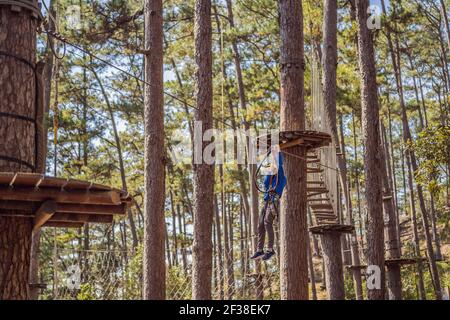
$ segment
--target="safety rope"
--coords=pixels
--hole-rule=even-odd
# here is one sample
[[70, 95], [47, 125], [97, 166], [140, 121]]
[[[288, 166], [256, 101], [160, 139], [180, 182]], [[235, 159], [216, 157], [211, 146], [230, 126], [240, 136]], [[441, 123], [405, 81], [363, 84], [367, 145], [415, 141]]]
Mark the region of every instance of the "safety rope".
[[[280, 150], [280, 152], [296, 158], [302, 160], [308, 161], [308, 159], [304, 157], [294, 154], [283, 149], [284, 150]], [[327, 168], [331, 170], [333, 170], [337, 172], [341, 172], [340, 171], [338, 168], [334, 168], [323, 164], [319, 162], [317, 165], [322, 167]], [[265, 143], [264, 143], [268, 148], [269, 145]], [[260, 143], [263, 143], [261, 140]]]
[[[37, 82], [36, 76], [36, 65], [30, 61], [25, 58], [15, 54], [0, 50], [0, 56], [8, 57], [20, 62], [32, 69], [33, 73], [35, 76], [35, 81]], [[30, 122], [34, 124], [36, 131], [37, 129], [37, 123], [36, 118], [29, 117], [24, 115], [6, 112], [0, 112], [0, 117], [9, 118]], [[29, 162], [12, 156], [0, 155], [0, 159], [4, 161], [17, 163], [30, 169], [34, 172], [36, 169], [36, 163], [34, 164], [29, 163]], [[5, 2], [15, 2], [13, 1], [4, 1], [0, 0], [0, 5], [6, 4], [13, 5], [13, 4]], [[37, 107], [37, 102], [35, 99], [35, 112]], [[35, 94], [37, 95], [38, 93], [36, 90]], [[35, 153], [36, 155], [37, 150], [36, 148]], [[36, 84], [37, 89], [37, 83]]]
[[257, 168], [257, 169], [254, 174], [253, 179], [256, 189], [261, 193], [273, 193], [278, 185], [278, 182], [279, 178], [278, 174], [274, 175], [276, 176], [276, 181], [275, 186], [272, 186], [272, 182], [273, 174], [270, 178], [269, 187], [267, 190], [263, 189], [262, 190], [258, 184], [257, 179], [260, 171], [265, 160], [270, 156], [271, 152], [270, 150], [268, 151], [264, 159], [261, 161]]
[[54, 152], [54, 176], [57, 176], [57, 156], [58, 152], [57, 148], [58, 144], [58, 132], [59, 122], [58, 111], [59, 89], [59, 62], [55, 60], [54, 71], [54, 89], [55, 91], [54, 96], [54, 100], [52, 108], [53, 112], [53, 132], [54, 138], [53, 136]]
[[28, 167], [30, 169], [34, 172], [35, 170], [35, 166], [32, 164], [24, 160], [13, 157], [8, 156], [0, 155], [0, 160], [11, 162], [13, 162], [21, 165], [22, 166]]
[[25, 64], [30, 67], [34, 72], [36, 68], [36, 65], [30, 61], [22, 57], [12, 53], [0, 50], [0, 55], [3, 56], [13, 58]]
[[[296, 155], [285, 150], [283, 150], [279, 151], [290, 156], [303, 160], [307, 161], [308, 159], [298, 155]], [[316, 164], [322, 167], [327, 168], [334, 171], [338, 172], [340, 171], [339, 169], [328, 166], [321, 163], [318, 163]]]
[[34, 123], [37, 121], [34, 118], [17, 114], [5, 112], [0, 112], [0, 117], [12, 118], [14, 119], [26, 121]]
[[[65, 42], [61, 40], [57, 39], [60, 43], [62, 43], [63, 48], [63, 52], [60, 56], [57, 52], [58, 49], [50, 42], [52, 41], [48, 41], [48, 45], [51, 49], [52, 53], [57, 60], [61, 60], [65, 58], [67, 51], [67, 47]], [[52, 14], [52, 11], [47, 5], [44, 0], [43, 4], [47, 12], [47, 14], [50, 19], [53, 22], [55, 29], [54, 33], [60, 35], [60, 32], [58, 20], [57, 9], [55, 13], [56, 17]], [[57, 8], [58, 8], [57, 4], [56, 3]], [[49, 36], [47, 33], [47, 37]], [[46, 30], [49, 31], [51, 30]]]

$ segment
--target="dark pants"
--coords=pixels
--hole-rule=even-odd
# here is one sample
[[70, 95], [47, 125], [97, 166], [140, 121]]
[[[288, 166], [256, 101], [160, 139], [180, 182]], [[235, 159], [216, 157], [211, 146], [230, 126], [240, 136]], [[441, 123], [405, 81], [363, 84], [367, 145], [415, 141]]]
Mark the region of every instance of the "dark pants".
[[257, 251], [263, 251], [265, 242], [265, 237], [266, 231], [268, 236], [268, 249], [272, 250], [274, 245], [274, 233], [273, 222], [274, 218], [278, 215], [278, 211], [277, 202], [266, 201], [260, 215], [258, 229], [258, 238]]

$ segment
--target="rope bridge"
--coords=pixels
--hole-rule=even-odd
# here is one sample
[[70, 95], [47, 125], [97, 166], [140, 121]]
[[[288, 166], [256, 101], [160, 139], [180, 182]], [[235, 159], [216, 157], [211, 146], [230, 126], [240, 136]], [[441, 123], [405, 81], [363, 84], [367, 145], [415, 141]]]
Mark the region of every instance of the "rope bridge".
[[[337, 214], [338, 210], [338, 202], [337, 167], [336, 150], [335, 146], [332, 145], [312, 150], [308, 153], [307, 160], [307, 169], [308, 175], [307, 184], [308, 204], [312, 212], [315, 219], [315, 224], [319, 225], [328, 224], [337, 224], [339, 219]], [[311, 120], [306, 122], [308, 129], [331, 134], [330, 124], [326, 120], [324, 112], [323, 95], [320, 73], [320, 68], [317, 63], [313, 63], [311, 69]]]

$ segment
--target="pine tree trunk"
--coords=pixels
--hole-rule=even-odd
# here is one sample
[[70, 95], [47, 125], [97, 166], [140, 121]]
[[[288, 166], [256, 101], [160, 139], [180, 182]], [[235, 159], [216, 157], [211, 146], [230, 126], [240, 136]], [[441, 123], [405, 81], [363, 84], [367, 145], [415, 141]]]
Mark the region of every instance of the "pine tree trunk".
[[345, 300], [345, 291], [342, 260], [341, 251], [341, 233], [330, 231], [332, 232], [326, 232], [321, 236], [321, 240], [323, 252], [323, 256], [325, 271], [325, 275], [327, 287], [327, 298], [330, 300]]
[[[39, 67], [37, 70], [37, 77], [39, 94], [41, 97], [42, 105], [38, 105], [39, 110], [37, 119], [41, 124], [41, 132], [38, 137], [40, 147], [37, 149], [39, 154], [38, 159], [37, 171], [42, 174], [45, 174], [46, 170], [46, 162], [48, 139], [48, 125], [46, 119], [47, 119], [50, 107], [53, 66], [53, 54], [50, 47], [47, 45], [45, 58], [43, 62], [42, 73]], [[40, 282], [39, 277], [39, 256], [41, 232], [40, 229], [33, 231], [30, 256], [29, 287], [29, 300], [38, 300], [40, 289], [36, 285]], [[49, 19], [47, 26], [48, 30], [54, 30], [54, 24], [52, 19]], [[49, 5], [50, 10], [54, 13], [52, 0], [50, 0]], [[48, 44], [53, 46], [53, 39], [48, 36]]]
[[[401, 64], [400, 49], [398, 36], [396, 33], [395, 42], [395, 51], [392, 41], [389, 27], [387, 34], [388, 42], [388, 46], [391, 54], [391, 58], [393, 66], [400, 103], [402, 121], [403, 137], [403, 142], [407, 145], [412, 139], [411, 132], [409, 127], [404, 96], [403, 88]], [[429, 229], [428, 214], [426, 208], [422, 187], [419, 183], [417, 186], [417, 192], [422, 215], [422, 219], [429, 262], [430, 262], [430, 269], [434, 285], [435, 293], [436, 297], [438, 300], [442, 299], [442, 294], [439, 275], [434, 255], [434, 249], [433, 251], [432, 241]], [[418, 170], [418, 166], [415, 154], [413, 150], [407, 149], [407, 152], [411, 167], [408, 167], [411, 175]], [[383, 12], [386, 13], [384, 1], [382, 1]], [[395, 5], [394, 7], [394, 15], [395, 13]], [[410, 190], [412, 187], [410, 184]]]
[[[394, 204], [393, 194], [390, 186], [388, 169], [386, 164], [387, 160], [387, 150], [385, 141], [383, 141], [384, 149], [380, 157], [384, 158], [382, 169], [383, 187], [383, 206], [385, 218], [385, 233], [388, 256], [389, 259], [396, 259], [400, 258], [400, 251], [398, 246], [397, 221]], [[402, 286], [400, 268], [400, 264], [389, 264], [387, 267], [387, 286], [389, 298], [391, 300], [402, 300]], [[383, 139], [384, 126], [382, 122], [380, 122], [380, 130]]]
[[419, 89], [422, 103], [424, 119], [424, 123], [425, 127], [428, 127], [428, 121], [427, 110], [425, 102], [423, 87], [422, 83], [422, 79], [420, 75], [419, 75], [418, 79], [419, 85]]
[[[250, 184], [251, 216], [249, 220], [249, 228], [251, 235], [252, 249], [255, 253], [257, 249], [258, 222], [259, 224], [259, 207], [258, 192], [252, 180], [256, 170], [255, 165], [251, 164], [250, 163], [249, 168]], [[261, 264], [260, 260], [254, 260], [255, 269], [255, 273], [258, 274], [254, 284], [255, 288], [255, 296], [256, 300], [262, 300], [264, 297], [264, 293], [262, 279], [263, 276], [261, 272]]]
[[383, 222], [382, 199], [382, 163], [383, 159], [380, 156], [382, 149], [380, 138], [379, 123], [379, 107], [377, 91], [375, 58], [372, 35], [367, 26], [367, 21], [368, 17], [367, 10], [370, 3], [366, 0], [356, 0], [356, 12], [358, 24], [358, 52], [361, 81], [362, 115], [362, 119], [363, 139], [365, 147], [364, 157], [366, 189], [366, 195], [368, 219], [367, 232], [367, 264], [379, 267], [381, 279], [381, 287], [368, 290], [368, 299], [373, 300], [382, 300], [385, 296], [384, 246]]
[[[239, 100], [241, 112], [245, 115], [247, 110], [245, 91], [241, 67], [241, 60], [237, 40], [233, 36], [232, 43], [232, 48], [234, 56], [234, 63], [235, 69], [238, 88]], [[249, 177], [249, 181], [252, 181], [252, 176], [246, 175], [247, 171], [243, 168], [241, 164], [238, 164], [238, 171], [243, 173], [239, 176], [239, 180], [243, 197], [243, 203], [245, 212], [250, 212], [250, 206], [248, 198], [248, 191], [245, 176]], [[234, 23], [234, 19], [231, 0], [227, 0], [226, 3], [227, 8], [228, 20], [231, 28], [235, 27]], [[250, 125], [244, 115], [243, 121], [244, 123], [244, 129], [249, 131]], [[253, 191], [252, 183], [250, 183], [250, 189]], [[251, 196], [255, 196], [255, 193], [251, 191]], [[238, 129], [235, 125], [233, 128], [234, 130]], [[230, 112], [232, 111], [230, 108]]]
[[217, 258], [217, 262], [216, 269], [218, 269], [218, 284], [217, 282], [218, 287], [217, 289], [219, 293], [219, 299], [222, 300], [224, 299], [224, 272], [223, 253], [221, 227], [221, 221], [219, 212], [219, 208], [216, 194], [214, 199], [215, 211], [215, 226], [216, 232]]
[[197, 109], [195, 112], [195, 120], [201, 124], [201, 130], [198, 130], [196, 138], [194, 142], [194, 154], [200, 154], [200, 163], [194, 163], [194, 232], [193, 255], [192, 278], [192, 297], [196, 300], [204, 300], [211, 299], [212, 250], [211, 238], [214, 204], [213, 206], [214, 178], [214, 165], [205, 163], [205, 159], [202, 156], [205, 148], [210, 142], [202, 142], [203, 133], [207, 130], [212, 128], [212, 52], [211, 1], [207, 0], [195, 0], [195, 26], [194, 30], [195, 46], [195, 59], [197, 68], [196, 73], [196, 87]]
[[[362, 270], [357, 267], [352, 269], [352, 274], [354, 281], [355, 296], [357, 300], [363, 300], [363, 295], [362, 282], [361, 271]], [[358, 242], [357, 240], [356, 231], [353, 231], [355, 232], [351, 234], [351, 246], [352, 262], [354, 266], [360, 266], [361, 264], [359, 252]]]
[[[357, 201], [358, 213], [360, 237], [362, 251], [364, 252], [364, 248], [363, 225], [364, 225], [363, 220], [361, 206], [361, 199], [359, 175], [359, 168], [356, 166], [354, 170], [355, 177], [355, 181], [357, 197]], [[356, 135], [356, 130], [355, 115], [353, 112], [352, 117], [353, 137], [354, 159], [355, 163], [358, 163], [357, 140]]]
[[[313, 248], [312, 256], [320, 257], [321, 256], [319, 247], [319, 243], [317, 239], [317, 236], [313, 234], [311, 234], [311, 237]], [[308, 225], [311, 226], [313, 225], [311, 210], [307, 210], [307, 212], [308, 218], [307, 216]]]
[[[322, 60], [323, 76], [324, 108], [327, 120], [331, 129], [332, 141], [333, 139], [332, 146], [340, 149], [337, 125], [336, 102], [336, 86], [337, 52], [337, 0], [325, 0], [324, 5], [323, 41], [324, 41]], [[347, 214], [347, 219], [350, 219], [351, 213], [349, 209], [351, 205], [347, 188], [347, 170], [344, 156], [338, 156], [337, 159], [339, 170], [341, 186], [343, 192]], [[343, 154], [344, 150], [340, 150], [341, 154]]]
[[444, 0], [440, 0], [442, 16], [444, 21], [444, 27], [446, 31], [447, 40], [447, 44], [450, 51], [450, 30], [447, 13], [445, 4]]
[[[35, 73], [29, 64], [19, 59], [22, 58], [34, 67], [36, 63], [36, 34], [37, 22], [31, 15], [30, 11], [23, 9], [19, 12], [12, 12], [9, 5], [0, 5], [0, 50], [21, 58], [0, 55], [0, 112], [15, 114], [32, 118], [36, 118], [36, 86]], [[0, 300], [23, 299], [28, 299], [28, 290], [31, 242], [32, 238], [32, 220], [28, 219], [2, 216], [1, 213], [8, 213], [0, 210]], [[26, 162], [31, 166], [37, 166], [36, 162], [35, 127], [31, 122], [9, 117], [0, 117], [0, 156], [15, 158]], [[5, 159], [0, 159], [0, 172], [32, 172], [33, 168]]]
[[396, 219], [397, 237], [397, 245], [400, 257], [402, 254], [402, 247], [400, 233], [400, 219], [397, 189], [395, 162], [393, 142], [392, 135], [392, 124], [391, 119], [390, 102], [388, 98], [388, 112], [389, 134], [389, 140], [387, 137], [386, 127], [382, 133], [383, 134], [385, 143], [384, 142], [385, 147], [386, 161], [390, 185], [393, 189], [394, 203]]
[[[176, 213], [175, 209], [173, 193], [172, 190], [169, 191], [170, 195], [171, 208], [172, 220], [172, 230], [173, 248], [174, 252], [173, 253], [173, 257], [174, 265], [178, 267], [178, 240], [177, 235], [176, 220]], [[169, 242], [169, 238], [166, 238], [166, 242]]]
[[[422, 131], [425, 126], [424, 118], [422, 113], [421, 102], [419, 96], [417, 81], [417, 80], [413, 73], [412, 77], [413, 79], [413, 86], [416, 100], [417, 104], [417, 108], [419, 115], [419, 122], [420, 124], [419, 131]], [[406, 53], [410, 66], [410, 71], [414, 72], [416, 69], [414, 65], [413, 59], [409, 48], [406, 48]], [[423, 100], [422, 103], [424, 103]]]
[[442, 261], [443, 257], [442, 256], [441, 250], [440, 237], [439, 233], [437, 229], [436, 218], [436, 213], [433, 194], [431, 191], [430, 196], [430, 205], [431, 213], [430, 211], [432, 226], [432, 237], [435, 244], [435, 259], [438, 261]]
[[240, 294], [241, 294], [241, 298], [243, 298], [245, 293], [245, 288], [244, 284], [246, 275], [246, 264], [247, 258], [246, 253], [245, 240], [244, 240], [246, 236], [245, 233], [244, 225], [243, 200], [241, 195], [240, 199], [239, 214], [239, 238], [240, 236], [239, 247], [240, 262], [241, 272], [240, 270], [242, 282]]
[[165, 195], [165, 165], [164, 132], [164, 107], [163, 84], [163, 9], [162, 0], [146, 0], [144, 6], [145, 21], [144, 25], [145, 35], [145, 78], [146, 82], [144, 96], [145, 157], [144, 170], [145, 192], [144, 200], [145, 214], [144, 222], [143, 285], [143, 299], [160, 300], [165, 298], [165, 289], [166, 269], [164, 255], [165, 236], [164, 231], [166, 225], [164, 209]]
[[230, 249], [229, 254], [228, 273], [229, 299], [233, 299], [233, 296], [235, 292], [235, 287], [234, 264], [234, 248], [233, 244], [234, 236], [234, 224], [233, 205], [234, 199], [233, 194], [231, 194], [228, 203], [229, 203], [227, 213], [228, 211], [229, 233], [229, 247]]
[[[170, 245], [169, 241], [165, 241], [165, 249], [166, 251], [165, 256], [167, 260], [169, 270], [171, 268], [173, 264], [172, 263], [172, 257], [170, 249]], [[166, 239], [170, 239], [169, 235], [168, 234], [167, 225], [164, 226], [165, 237]]]
[[[45, 118], [48, 116], [50, 108], [51, 94], [52, 82], [54, 63], [54, 56], [51, 50], [50, 46], [54, 46], [54, 40], [52, 37], [48, 37], [48, 46], [46, 49], [45, 64], [43, 72], [44, 84], [44, 112]], [[50, 31], [54, 31], [55, 29], [54, 23], [53, 19], [48, 19], [47, 30]], [[55, 0], [50, 0], [48, 6], [54, 17], [56, 16], [54, 8]], [[47, 150], [48, 140], [45, 134], [44, 148]], [[48, 124], [44, 121], [44, 132], [47, 132], [48, 128]]]
[[426, 296], [425, 291], [423, 273], [423, 265], [421, 260], [420, 241], [418, 230], [415, 200], [413, 183], [413, 179], [410, 168], [410, 163], [409, 154], [406, 154], [406, 164], [408, 168], [408, 183], [410, 195], [409, 199], [410, 203], [411, 215], [412, 228], [414, 239], [414, 249], [416, 257], [419, 259], [417, 267], [418, 273], [418, 282], [417, 287], [418, 285], [419, 296], [421, 300], [426, 300]]
[[[122, 187], [123, 191], [128, 191], [126, 176], [125, 166], [124, 165], [121, 141], [117, 127], [113, 108], [108, 95], [102, 81], [94, 68], [91, 68], [92, 73], [96, 79], [106, 103], [112, 126], [113, 135], [117, 150], [118, 160], [121, 179]], [[132, 238], [133, 250], [136, 249], [139, 243], [137, 232], [134, 219], [131, 208], [127, 208], [127, 215], [130, 225], [131, 234]]]
[[178, 225], [179, 229], [178, 233], [180, 236], [180, 243], [182, 259], [183, 266], [183, 270], [186, 274], [187, 270], [187, 256], [185, 246], [186, 239], [186, 235], [183, 228], [182, 219], [183, 221], [181, 214], [180, 206], [177, 202], [176, 210], [177, 208]]
[[217, 293], [216, 291], [218, 288], [218, 280], [219, 282], [218, 275], [218, 262], [217, 251], [218, 253], [217, 246], [217, 240], [216, 225], [217, 224], [213, 223], [212, 231], [212, 235], [213, 259], [212, 264], [213, 264], [212, 268], [213, 272], [212, 275], [212, 279], [213, 287], [212, 292], [213, 300]]
[[[356, 266], [360, 264], [359, 248], [358, 241], [355, 228], [351, 235], [348, 236], [350, 247], [350, 253], [352, 265]], [[361, 300], [363, 297], [361, 271], [359, 268], [353, 268], [352, 271], [353, 282], [354, 282], [355, 293], [357, 300]], [[347, 223], [354, 226], [355, 224], [353, 217], [353, 207], [351, 197], [350, 183], [348, 182], [346, 177], [345, 181], [346, 183], [345, 189], [346, 191], [348, 217], [347, 215]], [[342, 116], [340, 116], [339, 124], [340, 142], [340, 150], [342, 154], [341, 157], [344, 164], [343, 166], [346, 170], [347, 166], [345, 147], [344, 134]]]
[[[308, 269], [307, 248], [308, 240], [306, 192], [306, 161], [286, 154], [284, 161], [284, 166], [287, 182], [281, 203], [280, 222], [280, 272], [281, 298], [286, 300], [308, 300]], [[281, 108], [280, 123], [281, 131], [300, 130], [305, 130], [304, 93], [304, 59], [303, 36], [303, 21], [302, 2], [293, 0], [279, 0], [281, 48]], [[306, 149], [297, 146], [289, 149], [289, 152], [302, 158], [306, 158]]]
[[312, 295], [311, 296], [312, 300], [317, 300], [317, 293], [315, 277], [314, 267], [311, 250], [311, 241], [308, 241], [307, 252], [308, 259], [309, 277], [310, 282], [311, 286], [311, 291]]
[[41, 230], [39, 229], [32, 232], [32, 242], [30, 248], [30, 259], [29, 282], [29, 300], [38, 300], [40, 288], [36, 286], [39, 282], [39, 252], [40, 242]]

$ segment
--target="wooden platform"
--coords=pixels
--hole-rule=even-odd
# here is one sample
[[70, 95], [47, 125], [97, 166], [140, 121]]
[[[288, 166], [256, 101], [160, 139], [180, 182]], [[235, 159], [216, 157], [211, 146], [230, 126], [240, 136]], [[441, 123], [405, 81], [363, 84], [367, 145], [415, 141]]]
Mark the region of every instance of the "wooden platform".
[[347, 265], [344, 267], [350, 270], [358, 270], [365, 269], [368, 267], [365, 265]]
[[34, 228], [47, 227], [79, 227], [86, 223], [111, 223], [114, 215], [124, 215], [132, 199], [126, 192], [103, 185], [72, 179], [50, 177], [32, 173], [0, 173], [0, 216], [11, 216], [34, 219]]
[[351, 233], [354, 231], [354, 226], [350, 225], [334, 224], [322, 224], [324, 225], [320, 225], [314, 226], [309, 228], [309, 231], [314, 234], [323, 234], [327, 232]]
[[418, 263], [419, 261], [423, 261], [427, 260], [424, 258], [413, 257], [409, 258], [403, 258], [391, 259], [387, 259], [385, 260], [385, 264], [386, 266], [393, 265], [409, 265]]
[[[313, 149], [323, 147], [329, 145], [331, 142], [331, 135], [326, 133], [314, 131], [281, 131], [278, 135], [280, 148], [281, 150], [296, 146], [302, 146], [308, 149]], [[271, 135], [267, 135], [259, 137], [256, 142], [257, 146], [264, 145], [268, 147], [272, 147]]]

